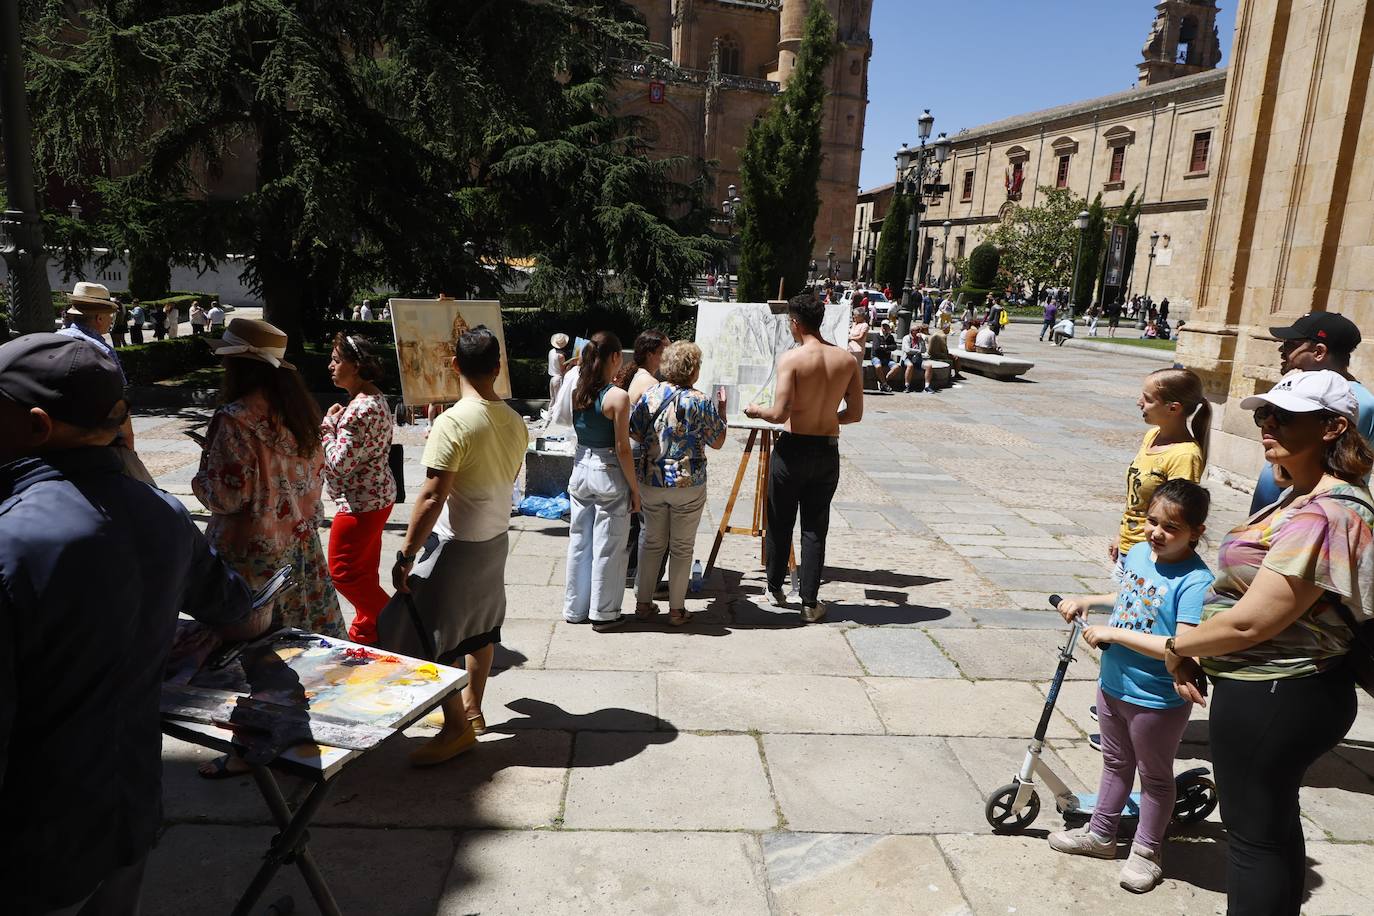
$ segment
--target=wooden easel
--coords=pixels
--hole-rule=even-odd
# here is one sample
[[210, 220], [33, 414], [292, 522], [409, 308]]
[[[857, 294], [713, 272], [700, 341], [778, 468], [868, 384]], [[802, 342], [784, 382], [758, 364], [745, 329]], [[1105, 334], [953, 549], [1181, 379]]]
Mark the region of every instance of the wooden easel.
[[[735, 477], [709, 557], [705, 570], [707, 575], [713, 569], [725, 535], [731, 533], [760, 538], [760, 565], [766, 565], [766, 539], [767, 513], [766, 508], [771, 455], [779, 430], [767, 427], [752, 427], [741, 457]], [[758, 463], [754, 491], [754, 502], [750, 527], [731, 526], [730, 521], [756, 442], [759, 447]], [[789, 544], [789, 570], [795, 571], [796, 564], [794, 548]]]

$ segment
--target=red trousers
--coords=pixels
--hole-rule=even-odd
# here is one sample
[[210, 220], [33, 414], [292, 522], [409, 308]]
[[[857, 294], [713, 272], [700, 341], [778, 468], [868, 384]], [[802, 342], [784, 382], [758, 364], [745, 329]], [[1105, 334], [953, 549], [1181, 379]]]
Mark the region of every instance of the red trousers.
[[329, 572], [336, 588], [355, 608], [355, 618], [349, 629], [349, 640], [363, 644], [374, 644], [378, 614], [391, 597], [380, 586], [379, 571], [383, 529], [393, 507], [387, 507], [358, 515], [339, 511], [332, 522], [328, 550]]

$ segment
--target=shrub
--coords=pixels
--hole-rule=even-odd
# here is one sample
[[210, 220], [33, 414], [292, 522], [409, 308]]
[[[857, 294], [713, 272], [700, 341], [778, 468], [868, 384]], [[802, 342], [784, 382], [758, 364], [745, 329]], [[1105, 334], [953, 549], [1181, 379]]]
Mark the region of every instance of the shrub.
[[122, 347], [117, 350], [129, 384], [144, 386], [182, 375], [195, 370], [217, 365], [218, 359], [204, 342], [193, 337], [183, 337]]
[[996, 246], [990, 242], [984, 242], [973, 249], [968, 259], [968, 280], [958, 291], [961, 295], [963, 301], [971, 305], [976, 309], [982, 306], [992, 289], [996, 287], [1001, 257], [1000, 252]]

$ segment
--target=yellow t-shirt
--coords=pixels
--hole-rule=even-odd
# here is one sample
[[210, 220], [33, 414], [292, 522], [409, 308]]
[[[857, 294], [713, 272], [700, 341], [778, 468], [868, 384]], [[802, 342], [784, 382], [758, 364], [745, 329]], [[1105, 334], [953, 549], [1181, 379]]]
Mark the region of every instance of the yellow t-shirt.
[[437, 418], [427, 441], [422, 462], [428, 468], [455, 472], [455, 477], [445, 508], [434, 528], [439, 537], [474, 542], [489, 540], [507, 530], [510, 517], [512, 486], [524, 458], [528, 442], [528, 431], [521, 416], [503, 402], [465, 397]]
[[1132, 547], [1144, 540], [1144, 525], [1150, 501], [1159, 485], [1170, 479], [1183, 478], [1196, 483], [1200, 481], [1203, 465], [1203, 458], [1200, 446], [1195, 442], [1178, 443], [1164, 448], [1157, 452], [1150, 451], [1159, 432], [1158, 427], [1152, 427], [1146, 434], [1139, 450], [1127, 472], [1126, 505], [1119, 533], [1119, 552], [1124, 555]]

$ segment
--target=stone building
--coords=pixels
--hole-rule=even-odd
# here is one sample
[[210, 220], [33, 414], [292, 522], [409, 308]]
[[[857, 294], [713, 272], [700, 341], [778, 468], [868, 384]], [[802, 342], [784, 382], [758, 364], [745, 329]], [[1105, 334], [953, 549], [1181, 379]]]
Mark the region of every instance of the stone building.
[[[739, 151], [754, 120], [765, 112], [792, 72], [811, 0], [630, 0], [648, 27], [650, 39], [664, 48], [663, 58], [620, 62], [624, 73], [616, 98], [618, 112], [644, 117], [655, 154], [717, 161], [709, 200], [722, 201], [729, 185], [739, 183]], [[847, 278], [867, 101], [867, 71], [872, 49], [869, 27], [873, 0], [825, 0], [838, 25], [838, 42], [830, 70], [830, 87], [823, 127], [824, 160], [820, 182], [821, 206], [815, 229], [814, 257], [823, 265], [828, 249], [834, 247], [841, 275]]]
[[[921, 281], [936, 284], [1018, 204], [1034, 207], [1043, 187], [1067, 188], [1089, 202], [1100, 192], [1106, 207], [1120, 206], [1134, 189], [1143, 200], [1136, 260], [1131, 277], [1131, 290], [1142, 293], [1148, 273], [1151, 298], [1171, 300], [1171, 315], [1185, 317], [1196, 292], [1201, 241], [1207, 222], [1217, 135], [1227, 74], [1219, 68], [1220, 51], [1215, 29], [1216, 0], [1165, 0], [1156, 4], [1156, 16], [1138, 67], [1138, 84], [1129, 90], [992, 122], [955, 133], [942, 177], [951, 190], [925, 211], [916, 274]], [[861, 272], [869, 272], [891, 184], [861, 194], [859, 206], [867, 211], [853, 238]], [[1153, 268], [1149, 268], [1149, 235], [1157, 231], [1160, 237]], [[950, 222], [947, 253], [942, 223]]]
[[1247, 0], [1239, 6], [1232, 64], [1212, 166], [1216, 191], [1205, 218], [1194, 314], [1180, 338], [1179, 361], [1202, 374], [1218, 407], [1209, 456], [1213, 474], [1249, 489], [1263, 461], [1250, 413], [1239, 409], [1240, 399], [1267, 390], [1278, 378], [1277, 344], [1267, 328], [1286, 325], [1309, 311], [1335, 310], [1352, 319], [1365, 332], [1366, 342], [1356, 351], [1351, 373], [1369, 384], [1374, 378], [1374, 161], [1367, 153], [1374, 141], [1374, 96], [1370, 79], [1374, 63], [1374, 0]]

